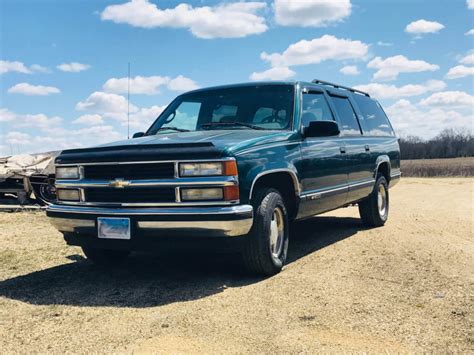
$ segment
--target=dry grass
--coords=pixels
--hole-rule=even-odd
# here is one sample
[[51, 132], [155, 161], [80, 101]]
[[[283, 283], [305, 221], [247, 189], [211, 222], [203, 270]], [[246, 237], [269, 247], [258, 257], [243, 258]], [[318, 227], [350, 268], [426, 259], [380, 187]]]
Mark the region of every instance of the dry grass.
[[474, 176], [474, 157], [467, 157], [463, 158], [435, 159], [402, 160], [401, 169], [404, 177], [438, 177], [442, 176], [447, 177], [463, 177]]

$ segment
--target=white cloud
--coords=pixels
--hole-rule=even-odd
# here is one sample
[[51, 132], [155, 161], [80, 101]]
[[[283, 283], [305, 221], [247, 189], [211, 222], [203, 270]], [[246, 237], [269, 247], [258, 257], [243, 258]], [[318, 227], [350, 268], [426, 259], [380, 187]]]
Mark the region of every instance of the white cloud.
[[80, 72], [86, 70], [90, 68], [90, 65], [76, 62], [73, 62], [69, 63], [63, 63], [57, 66], [58, 69], [65, 72]]
[[44, 129], [48, 127], [58, 126], [63, 120], [62, 118], [57, 116], [49, 117], [44, 114], [20, 114], [16, 113], [4, 108], [0, 109], [0, 122], [6, 122], [11, 125], [15, 127], [24, 127]]
[[359, 85], [355, 86], [356, 89], [367, 92], [372, 96], [379, 99], [393, 99], [403, 97], [408, 97], [420, 95], [424, 94], [428, 92], [439, 91], [445, 89], [446, 85], [443, 81], [435, 80], [430, 80], [423, 84], [410, 84], [399, 87], [392, 85], [383, 84], [377, 83], [372, 83], [364, 85]]
[[387, 47], [393, 46], [393, 43], [388, 42], [378, 41], [377, 44], [378, 46]]
[[328, 60], [363, 59], [368, 53], [368, 45], [358, 40], [353, 41], [349, 39], [340, 39], [330, 35], [326, 35], [312, 40], [302, 40], [291, 45], [282, 53], [267, 54], [266, 52], [261, 53], [261, 59], [269, 62], [272, 67], [286, 67], [294, 65], [316, 64]]
[[394, 104], [385, 108], [386, 113], [390, 118], [392, 125], [399, 136], [415, 135], [426, 139], [431, 138], [438, 134], [441, 130], [448, 128], [469, 129], [472, 125], [473, 116], [472, 113], [453, 110], [448, 110], [441, 108], [420, 107], [405, 99], [401, 99]]
[[254, 81], [275, 80], [285, 80], [290, 78], [294, 76], [295, 72], [287, 67], [276, 67], [260, 72], [254, 72], [250, 75], [250, 79]]
[[347, 75], [356, 75], [360, 74], [359, 70], [358, 70], [357, 66], [353, 65], [348, 65], [350, 66], [345, 66], [343, 67], [339, 70], [342, 74]]
[[97, 114], [87, 114], [79, 117], [73, 121], [71, 121], [75, 124], [90, 125], [100, 125], [104, 123], [101, 115]]
[[474, 75], [474, 67], [468, 67], [463, 65], [459, 65], [449, 69], [448, 73], [446, 75], [446, 79], [455, 79], [464, 77]]
[[182, 3], [173, 8], [163, 10], [147, 0], [132, 0], [123, 4], [107, 6], [101, 13], [101, 19], [143, 28], [169, 27], [174, 28], [186, 28], [196, 37], [208, 39], [215, 38], [236, 38], [265, 32], [268, 28], [263, 17], [258, 14], [267, 6], [265, 2], [246, 2], [222, 3], [215, 6], [193, 7], [188, 4]]
[[459, 62], [463, 64], [469, 65], [474, 64], [474, 53], [472, 53], [460, 59]]
[[[93, 92], [86, 100], [78, 102], [76, 105], [76, 110], [81, 111], [88, 111], [92, 113], [99, 114], [107, 118], [112, 118], [118, 120], [126, 120], [128, 103], [127, 99], [123, 96], [111, 93], [99, 92]], [[130, 103], [130, 112], [135, 112], [139, 109], [134, 105]]]
[[474, 28], [472, 29], [471, 29], [464, 34], [466, 35], [474, 35]]
[[30, 65], [32, 66], [28, 67], [23, 63], [18, 61], [8, 61], [0, 60], [0, 74], [2, 74], [10, 72], [15, 72], [27, 74], [31, 74], [34, 72], [39, 72], [46, 73], [50, 71], [46, 68], [40, 65], [36, 64]]
[[[161, 76], [151, 76], [147, 77], [141, 76], [130, 78], [130, 94], [140, 94], [153, 95], [159, 93], [160, 87], [165, 86], [170, 90], [175, 91], [186, 91], [198, 88], [198, 85], [191, 79], [190, 79], [181, 75], [173, 79]], [[106, 82], [103, 86], [104, 91], [119, 94], [127, 93], [128, 87], [128, 78], [112, 78], [106, 81]]]
[[350, 15], [352, 6], [350, 0], [306, 0], [302, 1], [288, 0], [275, 0], [274, 3], [275, 19], [277, 24], [284, 26], [318, 27], [323, 27], [333, 23], [341, 21]]
[[437, 33], [445, 27], [444, 25], [438, 22], [434, 21], [429, 21], [422, 19], [412, 22], [406, 26], [405, 31], [408, 33], [417, 35], [431, 33]]
[[432, 106], [455, 107], [467, 107], [471, 108], [474, 107], [474, 96], [462, 91], [445, 91], [441, 92], [435, 93], [424, 99], [420, 101], [420, 105], [425, 106]]
[[434, 71], [439, 69], [439, 65], [431, 64], [422, 60], [411, 60], [402, 55], [398, 55], [382, 59], [381, 57], [377, 57], [371, 60], [367, 65], [368, 68], [377, 69], [373, 77], [374, 80], [395, 80], [400, 73], [420, 72], [427, 71]]
[[46, 73], [50, 73], [50, 70], [47, 68], [37, 64], [34, 64], [30, 66], [30, 69], [35, 72]]
[[181, 92], [179, 91], [188, 91], [196, 89], [199, 87], [196, 82], [189, 78], [179, 75], [179, 76], [169, 81], [167, 86], [169, 90]]
[[32, 96], [46, 96], [52, 94], [56, 94], [62, 92], [58, 88], [50, 86], [36, 85], [32, 85], [28, 83], [19, 83], [8, 89], [8, 92], [11, 93], [27, 95]]
[[468, 9], [474, 9], [474, 0], [466, 0], [466, 2]]
[[16, 117], [16, 115], [12, 112], [5, 108], [0, 108], [0, 122], [7, 122], [14, 121]]

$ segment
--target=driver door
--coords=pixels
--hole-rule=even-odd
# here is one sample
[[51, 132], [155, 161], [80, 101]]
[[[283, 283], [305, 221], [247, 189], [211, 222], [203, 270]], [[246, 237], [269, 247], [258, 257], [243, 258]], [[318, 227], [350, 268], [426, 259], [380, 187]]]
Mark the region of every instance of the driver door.
[[[305, 137], [301, 144], [302, 163], [301, 166], [301, 175], [302, 193], [299, 216], [302, 218], [313, 215], [339, 207], [345, 203], [347, 196], [347, 171], [346, 158], [344, 152], [344, 141], [338, 136], [333, 137]], [[310, 121], [325, 120], [335, 120], [332, 112], [328, 104], [326, 96], [322, 91], [303, 92], [301, 116], [301, 124], [303, 128], [308, 126]]]

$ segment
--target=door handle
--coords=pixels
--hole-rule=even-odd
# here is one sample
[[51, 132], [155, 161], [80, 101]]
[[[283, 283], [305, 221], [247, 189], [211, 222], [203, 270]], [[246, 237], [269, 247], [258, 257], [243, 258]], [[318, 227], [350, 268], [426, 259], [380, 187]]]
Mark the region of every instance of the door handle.
[[369, 145], [365, 145], [365, 151], [368, 152], [370, 151], [370, 149]]
[[340, 151], [342, 154], [346, 153], [346, 147], [342, 146], [340, 147]]

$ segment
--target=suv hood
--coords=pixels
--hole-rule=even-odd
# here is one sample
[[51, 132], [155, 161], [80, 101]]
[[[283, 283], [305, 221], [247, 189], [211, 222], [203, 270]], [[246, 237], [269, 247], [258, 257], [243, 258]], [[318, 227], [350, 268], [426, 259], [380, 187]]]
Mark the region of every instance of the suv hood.
[[163, 133], [152, 136], [147, 136], [139, 138], [115, 142], [91, 148], [66, 150], [56, 159], [56, 163], [71, 163], [144, 160], [209, 159], [232, 156], [246, 149], [267, 144], [286, 141], [296, 132], [286, 131], [254, 130], [241, 129], [243, 130], [214, 130], [204, 131]]
[[142, 145], [177, 144], [211, 143], [220, 151], [227, 155], [232, 155], [242, 150], [258, 145], [288, 140], [294, 133], [290, 131], [266, 130], [251, 130], [243, 129], [241, 130], [214, 130], [187, 132], [183, 132], [161, 133], [156, 135], [143, 137], [129, 140], [125, 140], [102, 145], [99, 147], [108, 147]]

